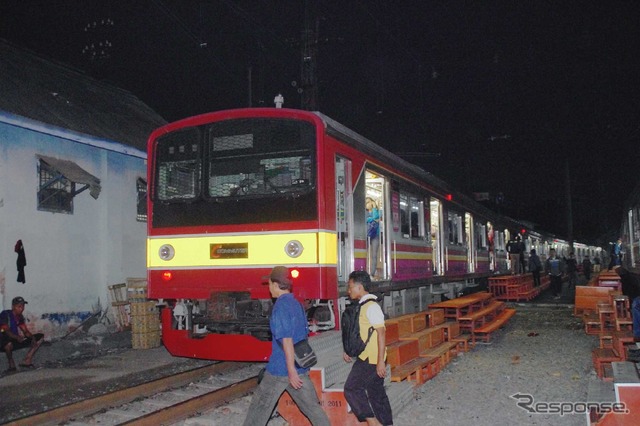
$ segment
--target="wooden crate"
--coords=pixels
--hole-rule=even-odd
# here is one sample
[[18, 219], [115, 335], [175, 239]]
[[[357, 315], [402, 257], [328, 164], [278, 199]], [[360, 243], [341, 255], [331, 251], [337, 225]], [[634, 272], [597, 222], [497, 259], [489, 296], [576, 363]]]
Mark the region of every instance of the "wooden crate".
[[410, 361], [419, 356], [418, 343], [416, 340], [409, 340], [407, 341], [399, 341], [393, 344], [387, 346], [387, 362], [391, 367], [396, 367]]
[[423, 330], [427, 327], [427, 320], [425, 312], [421, 312], [416, 314], [412, 315], [411, 320], [411, 332], [414, 333]]
[[397, 322], [392, 322], [388, 319], [385, 323], [385, 340], [387, 345], [397, 342], [399, 339], [399, 327]]
[[431, 309], [425, 312], [428, 320], [428, 326], [431, 327], [441, 324], [445, 322], [444, 310], [442, 309]]
[[132, 349], [150, 349], [158, 347], [161, 345], [161, 335], [159, 329], [158, 331], [140, 332], [132, 332]]

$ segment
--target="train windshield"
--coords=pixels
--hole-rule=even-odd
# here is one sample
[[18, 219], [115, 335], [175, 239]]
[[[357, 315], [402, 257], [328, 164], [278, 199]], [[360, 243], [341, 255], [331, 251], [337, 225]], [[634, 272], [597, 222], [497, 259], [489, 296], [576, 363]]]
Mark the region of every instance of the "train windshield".
[[[244, 118], [216, 122], [196, 127], [181, 129], [162, 136], [157, 140], [154, 201], [154, 226], [183, 226], [213, 224], [245, 223], [280, 220], [309, 220], [315, 216], [315, 126], [311, 123], [299, 120], [266, 118]], [[298, 211], [298, 216], [284, 211], [275, 201], [282, 205], [282, 200], [288, 201], [287, 211]], [[255, 210], [263, 207], [267, 210], [259, 213]], [[184, 208], [185, 203], [189, 204], [189, 208]]]
[[217, 123], [209, 128], [208, 178], [207, 195], [214, 198], [235, 197], [258, 197], [276, 194], [298, 193], [308, 191], [312, 183], [311, 150], [314, 138], [313, 126], [304, 122], [288, 120], [258, 119], [246, 119]]

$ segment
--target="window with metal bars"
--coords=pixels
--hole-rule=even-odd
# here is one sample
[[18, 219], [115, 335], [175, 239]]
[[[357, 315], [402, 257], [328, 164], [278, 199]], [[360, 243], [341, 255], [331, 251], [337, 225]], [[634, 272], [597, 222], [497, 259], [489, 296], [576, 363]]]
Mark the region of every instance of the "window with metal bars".
[[37, 210], [44, 211], [73, 214], [73, 201], [75, 190], [75, 183], [66, 178], [50, 166], [45, 161], [39, 160], [38, 165], [39, 184], [37, 196], [38, 200]]

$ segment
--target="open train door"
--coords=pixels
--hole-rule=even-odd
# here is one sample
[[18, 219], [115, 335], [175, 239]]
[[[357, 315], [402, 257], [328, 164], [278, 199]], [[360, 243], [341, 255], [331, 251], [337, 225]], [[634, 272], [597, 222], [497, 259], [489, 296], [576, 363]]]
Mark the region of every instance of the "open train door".
[[346, 284], [349, 274], [354, 268], [354, 263], [353, 232], [353, 195], [351, 185], [351, 161], [341, 157], [336, 157], [335, 171], [336, 197], [336, 209], [337, 251], [337, 269], [338, 282]]

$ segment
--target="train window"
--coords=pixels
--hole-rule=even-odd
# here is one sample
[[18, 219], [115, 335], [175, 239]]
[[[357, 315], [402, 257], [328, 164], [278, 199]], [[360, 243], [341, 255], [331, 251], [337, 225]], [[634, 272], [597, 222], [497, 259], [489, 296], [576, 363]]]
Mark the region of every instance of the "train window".
[[486, 227], [484, 224], [477, 222], [475, 225], [475, 232], [476, 248], [479, 249], [486, 249], [487, 247], [487, 237]]
[[448, 214], [448, 223], [449, 239], [449, 243], [459, 245], [463, 244], [462, 221], [462, 217], [458, 214], [450, 211]]
[[156, 198], [162, 201], [195, 199], [200, 193], [201, 170], [200, 151], [200, 131], [196, 128], [190, 128], [165, 135], [157, 140], [157, 161]]
[[409, 197], [405, 194], [400, 194], [400, 205], [401, 233], [404, 238], [410, 238], [410, 210]]
[[313, 125], [303, 121], [275, 119], [240, 119], [212, 124], [209, 129], [210, 143], [208, 171], [208, 196], [217, 199], [225, 197], [263, 197], [282, 194], [298, 194], [309, 191], [313, 188], [314, 172], [312, 165], [312, 149], [315, 135]]
[[423, 203], [416, 198], [410, 196], [410, 222], [411, 238], [415, 239], [419, 239], [423, 238], [425, 234], [424, 231], [425, 228], [424, 223], [424, 212]]

